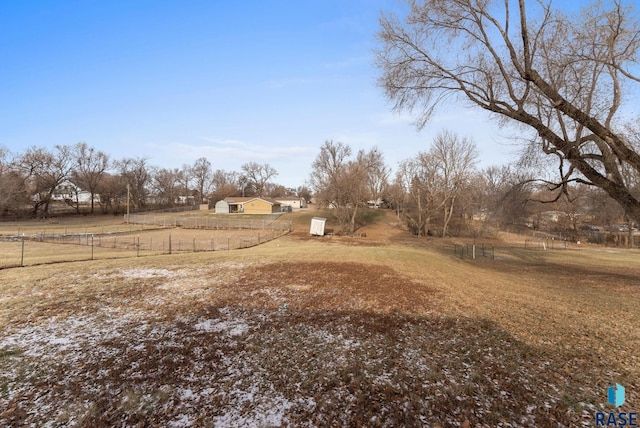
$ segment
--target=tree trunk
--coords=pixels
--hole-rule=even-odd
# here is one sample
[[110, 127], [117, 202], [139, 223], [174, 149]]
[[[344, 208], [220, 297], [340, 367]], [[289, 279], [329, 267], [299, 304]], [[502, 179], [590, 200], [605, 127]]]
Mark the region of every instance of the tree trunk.
[[350, 233], [352, 234], [355, 232], [356, 226], [355, 222], [358, 209], [358, 205], [356, 204], [353, 211], [350, 222]]
[[423, 228], [424, 228], [423, 217], [422, 205], [420, 195], [418, 198], [418, 220], [417, 229], [418, 227], [417, 233], [418, 237], [422, 236]]
[[448, 225], [452, 216], [453, 211], [454, 207], [455, 198], [452, 198], [449, 209], [447, 209], [446, 204], [444, 210], [443, 228], [442, 233], [442, 237], [445, 237], [447, 233], [448, 227]]

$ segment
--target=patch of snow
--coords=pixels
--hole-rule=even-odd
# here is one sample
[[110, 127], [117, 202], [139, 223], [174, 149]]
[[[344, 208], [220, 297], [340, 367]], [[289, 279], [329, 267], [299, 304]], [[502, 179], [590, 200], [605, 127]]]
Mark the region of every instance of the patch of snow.
[[172, 421], [168, 422], [168, 427], [175, 428], [184, 428], [188, 427], [193, 426], [193, 422], [189, 416], [187, 415], [182, 414], [177, 417]]
[[244, 320], [234, 320], [222, 321], [213, 319], [207, 319], [195, 324], [194, 328], [201, 331], [210, 332], [223, 332], [230, 336], [239, 336], [245, 334], [249, 329], [249, 327]]
[[[294, 403], [281, 396], [264, 396], [256, 397], [255, 391], [245, 391], [237, 390], [231, 392], [233, 404], [228, 412], [220, 416], [215, 417], [215, 426], [245, 426], [249, 427], [258, 426], [280, 426], [287, 425], [285, 415], [287, 411], [293, 407]], [[251, 406], [249, 411], [247, 411], [244, 404], [248, 402]]]
[[120, 276], [123, 276], [129, 278], [143, 278], [166, 277], [172, 277], [181, 275], [179, 271], [173, 271], [166, 269], [140, 268], [132, 268], [128, 269], [120, 269], [115, 272]]

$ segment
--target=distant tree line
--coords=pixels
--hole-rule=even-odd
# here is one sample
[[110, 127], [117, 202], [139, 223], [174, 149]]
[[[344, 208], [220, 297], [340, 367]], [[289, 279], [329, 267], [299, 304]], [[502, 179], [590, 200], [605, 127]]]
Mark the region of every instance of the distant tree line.
[[[579, 183], [558, 187], [553, 183], [533, 178], [541, 176], [543, 168], [534, 169], [520, 160], [516, 165], [494, 166], [479, 169], [477, 165], [478, 151], [475, 142], [445, 130], [435, 138], [428, 149], [400, 162], [394, 175], [385, 163], [383, 154], [375, 147], [368, 151], [361, 150], [354, 154], [350, 146], [340, 142], [325, 141], [312, 165], [310, 183], [318, 203], [330, 209], [345, 233], [353, 233], [366, 222], [367, 209], [384, 207], [394, 210], [401, 223], [415, 235], [447, 236], [453, 234], [474, 235], [478, 234], [489, 235], [505, 229], [516, 231], [541, 229], [544, 225], [551, 231], [562, 231], [568, 237], [578, 237], [582, 228], [611, 225], [626, 220], [624, 209], [602, 189]], [[545, 225], [545, 215], [552, 215], [554, 220]], [[640, 194], [640, 188], [633, 189]]]
[[[229, 196], [267, 196], [274, 197], [297, 196], [311, 198], [310, 192], [303, 186], [293, 189], [273, 183], [273, 179], [278, 173], [271, 165], [252, 162], [242, 165], [241, 171], [214, 170], [210, 161], [203, 156], [190, 165], [183, 165], [179, 168], [163, 168], [150, 165], [147, 158], [142, 157], [114, 159], [108, 154], [84, 143], [72, 145], [57, 145], [51, 148], [33, 146], [22, 153], [12, 153], [5, 148], [0, 148], [0, 217], [17, 217], [21, 216], [44, 217], [51, 215], [52, 202], [62, 202], [78, 213], [92, 213], [97, 212], [118, 214], [126, 210], [127, 197], [133, 211], [139, 210], [211, 203]], [[81, 190], [90, 196], [82, 203], [78, 194]]]
[[[603, 226], [630, 221], [623, 208], [601, 189], [579, 183], [558, 187], [553, 182], [536, 179], [541, 173], [525, 163], [479, 169], [477, 165], [478, 150], [474, 142], [445, 130], [435, 138], [426, 150], [400, 162], [393, 172], [385, 162], [383, 153], [376, 148], [354, 152], [350, 146], [341, 142], [325, 141], [311, 166], [309, 183], [293, 189], [272, 182], [278, 173], [271, 165], [248, 162], [238, 171], [216, 170], [205, 156], [179, 168], [162, 168], [151, 165], [144, 157], [117, 159], [84, 143], [48, 148], [34, 146], [21, 153], [12, 153], [0, 147], [0, 217], [46, 217], [52, 215], [52, 204], [77, 213], [107, 213], [120, 214], [126, 211], [127, 198], [132, 212], [205, 203], [211, 204], [230, 196], [300, 197], [331, 209], [343, 232], [353, 234], [371, 217], [369, 209], [386, 208], [394, 210], [400, 223], [417, 236], [447, 236], [453, 234], [487, 234], [502, 229], [545, 228], [545, 215], [555, 211], [553, 227], [576, 237], [584, 225]], [[640, 195], [640, 181], [629, 175], [630, 190]], [[79, 191], [90, 195], [80, 200]]]

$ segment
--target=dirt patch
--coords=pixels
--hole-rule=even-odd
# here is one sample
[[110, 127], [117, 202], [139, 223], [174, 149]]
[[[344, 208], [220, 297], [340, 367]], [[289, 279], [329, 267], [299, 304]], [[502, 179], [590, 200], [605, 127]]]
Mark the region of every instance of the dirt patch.
[[296, 263], [279, 263], [260, 265], [242, 272], [235, 282], [228, 286], [236, 291], [234, 298], [240, 298], [249, 304], [271, 307], [285, 304], [293, 309], [334, 310], [356, 310], [382, 312], [426, 313], [433, 308], [433, 303], [436, 299], [436, 293], [423, 284], [417, 283], [385, 266], [376, 266], [358, 263], [300, 262]]

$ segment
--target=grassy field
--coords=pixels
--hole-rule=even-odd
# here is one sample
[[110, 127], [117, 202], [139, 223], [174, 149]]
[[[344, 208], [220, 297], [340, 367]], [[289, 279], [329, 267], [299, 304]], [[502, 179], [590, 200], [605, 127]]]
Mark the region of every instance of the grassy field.
[[452, 254], [453, 241], [411, 238], [397, 226], [392, 214], [376, 214], [378, 222], [361, 230], [363, 236], [309, 238], [307, 222], [313, 213], [287, 215], [294, 223], [295, 232], [257, 247], [233, 251], [179, 254], [26, 267], [0, 270], [0, 426], [436, 426], [594, 426], [594, 412], [615, 410], [606, 403], [606, 388], [618, 382], [627, 388], [627, 401], [618, 411], [637, 411], [640, 407], [640, 252], [591, 247], [552, 251], [533, 251], [495, 241], [495, 259], [461, 260]]

